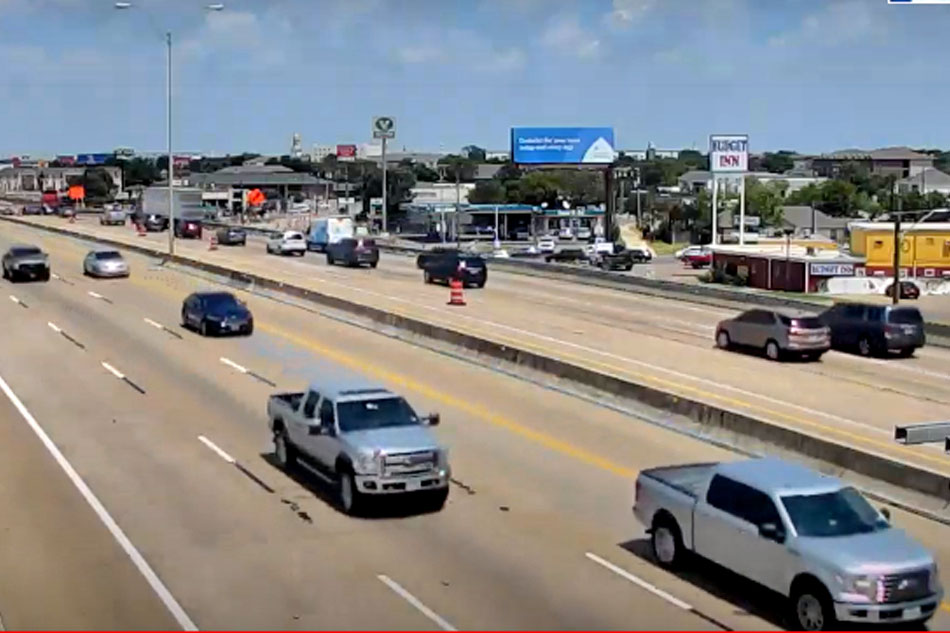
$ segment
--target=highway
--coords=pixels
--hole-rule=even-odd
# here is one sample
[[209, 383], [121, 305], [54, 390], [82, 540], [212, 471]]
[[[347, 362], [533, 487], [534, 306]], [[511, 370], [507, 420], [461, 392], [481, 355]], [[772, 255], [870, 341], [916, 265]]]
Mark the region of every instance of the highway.
[[[328, 267], [322, 255], [309, 253], [303, 258], [267, 256], [262, 238], [250, 238], [247, 247], [220, 247], [211, 253], [207, 240], [178, 240], [179, 253], [249, 271], [544, 354], [769, 421], [950, 474], [950, 460], [932, 447], [903, 447], [892, 442], [894, 425], [944, 419], [950, 399], [950, 349], [925, 347], [912, 359], [867, 359], [833, 351], [817, 363], [772, 363], [757, 356], [717, 350], [712, 343], [715, 324], [735, 311], [579, 284], [493, 270], [490, 262], [488, 287], [466, 292], [468, 305], [462, 309], [446, 306], [447, 288], [424, 285], [412, 258], [385, 254], [377, 270]], [[82, 218], [71, 229], [165, 248], [167, 234], [138, 237], [130, 227], [101, 227], [94, 218]], [[65, 225], [62, 218], [28, 218], [32, 222]]]
[[[81, 261], [90, 244], [1, 223], [0, 250], [15, 242], [36, 242], [50, 253], [55, 278], [48, 283], [2, 284], [0, 319], [6, 325], [0, 376], [23, 407], [0, 398], [1, 475], [19, 484], [0, 487], [3, 530], [48, 520], [56, 525], [24, 535], [35, 542], [14, 550], [0, 545], [0, 563], [19, 555], [20, 582], [0, 581], [0, 613], [9, 628], [38, 628], [68, 621], [104, 627], [286, 629], [776, 629], [781, 625], [775, 602], [722, 570], [705, 567], [676, 576], [660, 570], [650, 562], [644, 533], [630, 514], [633, 480], [640, 469], [661, 464], [735, 458], [727, 452], [595, 404], [258, 295], [241, 294], [255, 314], [257, 328], [252, 338], [204, 339], [178, 326], [181, 301], [189, 292], [213, 283], [131, 254], [132, 278], [105, 282], [81, 277]], [[365, 374], [404, 394], [419, 412], [440, 411], [443, 423], [435, 431], [450, 448], [455, 483], [447, 507], [438, 515], [390, 511], [368, 519], [351, 519], [335, 510], [325, 490], [305, 477], [291, 478], [273, 466], [264, 410], [270, 392], [300, 388], [309, 376], [325, 371]], [[710, 351], [696, 332], [709, 314], [680, 308], [680, 325], [651, 312], [664, 303], [630, 296], [608, 306], [582, 305], [597, 289], [571, 287], [574, 309], [605, 329], [614, 313], [629, 315], [618, 331], [675, 351], [714, 354], [712, 363], [773, 367], [760, 360]], [[443, 319], [444, 288], [425, 288], [409, 264], [387, 256], [377, 271], [328, 270], [320, 263], [260, 256], [263, 246], [211, 253], [359, 292], [396, 292], [415, 277], [412, 298]], [[480, 311], [525, 293], [511, 313], [525, 320], [529, 305], [545, 305], [564, 287], [496, 273], [483, 293], [468, 293], [476, 318], [489, 318]], [[141, 564], [122, 554], [118, 540], [37, 438], [23, 411], [43, 430], [142, 558]], [[942, 567], [950, 568], [950, 528], [894, 509], [894, 520], [935, 552]], [[22, 597], [31, 591], [70, 592], [84, 599], [56, 604], [60, 616], [30, 612]], [[45, 587], [43, 572], [61, 550], [59, 587]], [[874, 374], [876, 365], [832, 357], [827, 364]], [[943, 352], [928, 349], [912, 365], [926, 369], [939, 363]], [[776, 367], [801, 381], [826, 367]], [[622, 354], [630, 343], [617, 339], [589, 341]], [[942, 608], [930, 627], [950, 627], [950, 612]], [[925, 389], [923, 378], [910, 371], [905, 389]], [[167, 593], [162, 595], [141, 571], [145, 564]], [[544, 334], [560, 340], [568, 335], [547, 324]], [[881, 393], [881, 397], [914, 401], [912, 395]], [[181, 250], [208, 247], [191, 242]]]

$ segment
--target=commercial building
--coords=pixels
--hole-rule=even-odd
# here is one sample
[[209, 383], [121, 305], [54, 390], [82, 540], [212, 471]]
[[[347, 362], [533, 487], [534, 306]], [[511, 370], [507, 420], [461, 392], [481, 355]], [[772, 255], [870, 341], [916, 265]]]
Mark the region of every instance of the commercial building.
[[[8, 167], [0, 170], [0, 193], [7, 194], [40, 194], [44, 191], [53, 190], [59, 192], [65, 192], [68, 188], [70, 179], [82, 177], [87, 168], [83, 166], [57, 167], [24, 167]], [[122, 172], [119, 167], [109, 166], [98, 166], [95, 169], [104, 171], [111, 177], [116, 193], [123, 193], [123, 186]]]
[[935, 168], [927, 168], [914, 175], [902, 179], [897, 182], [898, 190], [904, 193], [914, 191], [924, 194], [936, 192], [945, 195], [950, 195], [950, 175]]
[[[901, 257], [901, 276], [932, 278], [950, 276], [950, 223], [943, 222], [902, 223], [902, 236], [900, 241]], [[851, 236], [850, 242], [852, 255], [864, 257], [864, 274], [871, 276], [893, 276], [894, 240], [894, 224], [890, 222], [852, 222], [849, 227]]]
[[813, 235], [823, 237], [837, 243], [846, 243], [848, 236], [848, 224], [855, 220], [851, 218], [840, 218], [832, 217], [820, 211], [809, 206], [793, 205], [785, 205], [783, 209], [783, 218], [780, 229], [785, 230], [790, 230], [794, 236], [802, 236]]
[[[806, 175], [800, 173], [792, 172], [785, 174], [777, 174], [769, 172], [749, 172], [745, 174], [746, 178], [753, 178], [763, 183], [782, 182], [786, 184], [786, 195], [812, 184], [819, 184], [827, 180], [827, 177]], [[704, 170], [692, 170], [683, 174], [678, 180], [678, 184], [682, 192], [695, 194], [703, 189], [712, 190], [712, 172]], [[725, 177], [721, 177], [720, 190], [736, 191], [740, 182], [738, 176], [732, 176], [723, 183]]]
[[818, 175], [832, 178], [837, 177], [844, 165], [849, 164], [856, 164], [872, 174], [900, 178], [905, 178], [916, 175], [926, 169], [933, 168], [934, 157], [917, 152], [906, 147], [891, 147], [867, 151], [855, 149], [842, 150], [816, 157], [812, 159], [812, 167]]
[[770, 242], [744, 246], [713, 246], [713, 269], [733, 277], [745, 278], [749, 287], [767, 290], [807, 293], [820, 292], [829, 279], [839, 277], [853, 277], [859, 272], [862, 262], [860, 258], [844, 254], [821, 243], [808, 246], [799, 241], [795, 242], [776, 240]]
[[[328, 197], [329, 190], [334, 186], [332, 181], [317, 178], [309, 173], [300, 173], [279, 165], [244, 165], [228, 167], [211, 173], [195, 173], [190, 176], [191, 184], [203, 190], [205, 200], [227, 201], [227, 208], [233, 211], [242, 211], [246, 193], [253, 189], [260, 189], [269, 200], [277, 199], [286, 200], [293, 196], [314, 199], [321, 196]], [[220, 192], [226, 192], [227, 196], [222, 196]]]

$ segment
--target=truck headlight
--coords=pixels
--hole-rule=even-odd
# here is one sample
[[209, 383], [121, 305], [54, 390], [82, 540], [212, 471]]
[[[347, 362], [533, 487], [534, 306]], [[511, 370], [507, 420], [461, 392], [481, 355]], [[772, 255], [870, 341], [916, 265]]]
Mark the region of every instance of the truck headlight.
[[835, 577], [842, 589], [842, 593], [860, 596], [871, 602], [878, 602], [879, 584], [879, 580], [877, 576], [859, 574], [855, 575], [849, 574], [842, 574]]
[[360, 454], [358, 457], [356, 466], [359, 472], [363, 474], [367, 474], [376, 472], [378, 459], [374, 454]]
[[939, 569], [935, 563], [931, 568], [929, 579], [929, 590], [933, 593], [939, 593], [942, 589], [942, 585], [939, 573]]

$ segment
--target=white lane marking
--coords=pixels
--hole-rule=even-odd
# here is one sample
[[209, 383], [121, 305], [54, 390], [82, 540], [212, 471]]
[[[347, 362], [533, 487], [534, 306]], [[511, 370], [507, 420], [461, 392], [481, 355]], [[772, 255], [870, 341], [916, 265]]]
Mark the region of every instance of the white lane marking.
[[9, 295], [10, 300], [15, 303], [20, 304], [21, 302], [17, 297], [13, 295]]
[[25, 420], [116, 541], [129, 557], [182, 629], [189, 631], [198, 631], [197, 627], [169, 590], [84, 481], [2, 377], [0, 377], [0, 388]]
[[98, 299], [103, 299], [102, 295], [96, 292], [89, 290], [91, 291], [87, 291], [88, 295]]
[[201, 442], [214, 452], [225, 461], [229, 463], [233, 464], [237, 461], [205, 436], [199, 434], [198, 439]]
[[48, 322], [48, 325], [50, 329], [57, 333], [62, 333], [62, 329], [58, 326], [52, 322]]
[[886, 360], [880, 359], [855, 357], [845, 354], [841, 355], [847, 357], [859, 362], [867, 362], [879, 365], [886, 366], [890, 369], [896, 369], [915, 373], [945, 380], [950, 380], [950, 374], [933, 371], [908, 365], [903, 362], [896, 362], [892, 359]]
[[164, 329], [164, 327], [159, 323], [146, 317], [142, 320], [148, 324], [158, 329]]
[[588, 559], [606, 568], [631, 582], [679, 608], [688, 611], [693, 611], [693, 607], [689, 604], [679, 599], [674, 596], [612, 563], [594, 554], [588, 552], [584, 554]]
[[123, 374], [114, 367], [108, 363], [102, 360], [101, 365], [116, 377], [121, 380], [125, 379], [125, 375]]
[[245, 374], [249, 371], [244, 367], [234, 362], [229, 359], [224, 357], [220, 357], [219, 359], [221, 363], [231, 367], [239, 372]]
[[408, 602], [428, 618], [444, 630], [449, 631], [456, 631], [456, 629], [444, 619], [429, 608], [400, 585], [387, 576], [381, 574], [376, 577], [393, 591]]

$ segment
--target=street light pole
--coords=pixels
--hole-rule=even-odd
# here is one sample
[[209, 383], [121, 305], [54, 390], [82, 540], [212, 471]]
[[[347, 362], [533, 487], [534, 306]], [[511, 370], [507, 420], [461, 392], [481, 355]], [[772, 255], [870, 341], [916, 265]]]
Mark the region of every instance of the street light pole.
[[172, 36], [171, 31], [166, 31], [167, 57], [167, 142], [168, 164], [167, 168], [168, 182], [168, 198], [169, 232], [168, 236], [169, 244], [169, 255], [174, 256], [175, 221], [174, 214], [174, 164], [172, 148]]

